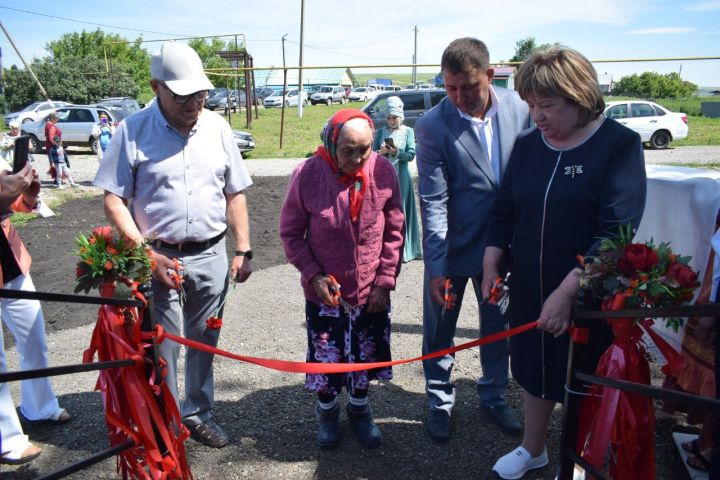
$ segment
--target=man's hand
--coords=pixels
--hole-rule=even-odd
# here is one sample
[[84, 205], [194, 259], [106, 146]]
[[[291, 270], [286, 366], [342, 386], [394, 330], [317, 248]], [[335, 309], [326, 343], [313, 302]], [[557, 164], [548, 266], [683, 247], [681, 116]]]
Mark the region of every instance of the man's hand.
[[388, 308], [390, 301], [390, 294], [388, 290], [382, 287], [375, 286], [371, 291], [368, 298], [368, 304], [367, 313], [379, 313], [386, 310]]
[[175, 275], [171, 272], [175, 272], [180, 280], [182, 281], [183, 275], [183, 269], [181, 264], [178, 271], [176, 270], [176, 266], [174, 261], [168, 257], [153, 250], [150, 254], [152, 259], [156, 262], [155, 268], [153, 271], [153, 277], [168, 288], [171, 289], [179, 290]]
[[448, 277], [442, 276], [431, 279], [430, 284], [430, 291], [432, 300], [436, 303], [440, 305], [444, 305], [445, 301], [444, 295], [445, 293], [445, 283]]
[[249, 278], [253, 271], [251, 261], [247, 257], [241, 256], [235, 256], [232, 261], [230, 269], [230, 273], [232, 281], [239, 283], [243, 283]]

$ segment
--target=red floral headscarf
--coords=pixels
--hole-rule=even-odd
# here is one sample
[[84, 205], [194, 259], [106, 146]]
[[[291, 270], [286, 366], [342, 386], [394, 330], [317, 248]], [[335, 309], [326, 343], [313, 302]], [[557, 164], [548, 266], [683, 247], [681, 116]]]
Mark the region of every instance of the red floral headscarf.
[[333, 115], [325, 126], [321, 136], [323, 144], [317, 148], [315, 154], [320, 156], [330, 167], [340, 183], [349, 187], [350, 209], [352, 221], [356, 221], [359, 215], [360, 210], [367, 188], [367, 181], [363, 168], [359, 169], [356, 173], [351, 175], [341, 172], [338, 167], [337, 148], [337, 142], [341, 131], [346, 122], [352, 119], [359, 118], [366, 119], [371, 129], [374, 129], [374, 124], [371, 118], [363, 112], [357, 109], [343, 109], [338, 111]]

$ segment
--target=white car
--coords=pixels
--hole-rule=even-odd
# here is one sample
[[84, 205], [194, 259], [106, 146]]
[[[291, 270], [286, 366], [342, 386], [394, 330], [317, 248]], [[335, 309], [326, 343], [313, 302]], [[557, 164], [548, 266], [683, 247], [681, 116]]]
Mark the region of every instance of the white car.
[[[264, 99], [262, 104], [266, 107], [281, 107], [283, 104], [288, 107], [298, 106], [299, 94], [299, 89], [292, 89], [287, 91], [287, 95], [283, 95], [282, 92], [276, 92]], [[303, 90], [302, 94], [303, 100], [303, 105], [308, 105], [308, 99], [307, 92]]]
[[6, 126], [9, 126], [10, 122], [15, 121], [22, 124], [43, 120], [53, 111], [65, 106], [71, 105], [71, 103], [59, 101], [40, 101], [30, 104], [21, 111], [8, 114], [4, 118]]
[[348, 97], [349, 101], [367, 101], [372, 99], [377, 96], [377, 92], [375, 88], [371, 86], [366, 87], [358, 87], [352, 90]]
[[613, 119], [633, 130], [639, 134], [643, 143], [649, 143], [653, 149], [666, 149], [672, 140], [680, 140], [686, 138], [688, 134], [688, 116], [684, 113], [672, 112], [657, 104], [649, 101], [627, 100], [623, 101], [609, 102], [606, 106], [605, 113], [606, 117]]

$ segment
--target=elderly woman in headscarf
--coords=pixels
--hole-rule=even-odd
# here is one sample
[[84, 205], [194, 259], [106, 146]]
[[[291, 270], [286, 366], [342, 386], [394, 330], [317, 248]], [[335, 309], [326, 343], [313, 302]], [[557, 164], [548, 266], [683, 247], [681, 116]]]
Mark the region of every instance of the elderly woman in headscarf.
[[[390, 361], [390, 291], [395, 288], [404, 238], [404, 218], [397, 176], [391, 164], [373, 150], [373, 121], [364, 113], [355, 109], [343, 109], [334, 114], [324, 129], [323, 142], [314, 155], [296, 167], [290, 180], [280, 217], [280, 234], [287, 258], [301, 273], [301, 284], [304, 291], [308, 346], [307, 361], [311, 363], [363, 363]], [[344, 384], [350, 394], [346, 410], [353, 432], [364, 447], [374, 447], [381, 443], [380, 430], [374, 422], [368, 399], [369, 382], [374, 379], [389, 380], [393, 377], [391, 367], [338, 374], [307, 374], [305, 387], [319, 397], [316, 411], [319, 423], [316, 441], [321, 448], [336, 448], [340, 442], [338, 397]]]
[[[10, 131], [4, 135], [0, 141], [0, 158], [6, 163], [2, 164], [3, 169], [12, 170], [14, 159], [14, 148], [15, 140], [21, 135], [19, 122], [15, 121], [11, 121], [9, 125]], [[8, 166], [11, 168], [6, 168]]]
[[404, 125], [403, 101], [395, 95], [387, 99], [385, 110], [387, 126], [381, 128], [376, 131], [373, 149], [383, 156], [387, 157], [394, 166], [399, 179], [400, 188], [406, 223], [403, 263], [422, 258], [422, 245], [413, 182], [409, 169], [409, 162], [414, 161], [416, 143], [413, 129]]

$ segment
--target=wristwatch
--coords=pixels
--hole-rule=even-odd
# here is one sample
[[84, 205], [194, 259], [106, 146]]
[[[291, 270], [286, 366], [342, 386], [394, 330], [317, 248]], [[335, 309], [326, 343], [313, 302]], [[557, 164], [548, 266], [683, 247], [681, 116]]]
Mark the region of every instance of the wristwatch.
[[252, 260], [253, 256], [253, 254], [252, 250], [242, 251], [238, 251], [235, 251], [235, 256], [242, 256], [248, 259], [248, 260]]

